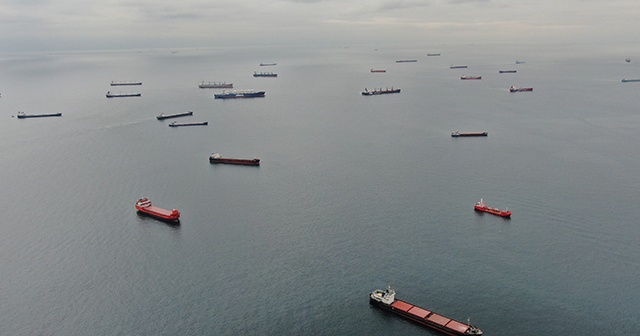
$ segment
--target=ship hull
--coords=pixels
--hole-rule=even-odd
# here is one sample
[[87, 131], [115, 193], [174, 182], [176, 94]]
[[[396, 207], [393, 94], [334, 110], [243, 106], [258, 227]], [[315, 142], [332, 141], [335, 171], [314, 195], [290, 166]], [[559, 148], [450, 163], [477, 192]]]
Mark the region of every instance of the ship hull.
[[467, 132], [461, 133], [457, 132], [450, 135], [453, 137], [484, 137], [488, 136], [488, 132]]
[[38, 114], [30, 115], [22, 114], [18, 114], [17, 118], [22, 119], [31, 118], [35, 118], [54, 117], [58, 117], [62, 116], [62, 113], [53, 113], [51, 114]]
[[139, 214], [154, 218], [168, 223], [177, 224], [180, 222], [180, 213], [176, 210], [177, 211], [172, 211], [156, 207], [152, 205], [148, 206], [140, 206], [136, 203], [136, 209]]
[[474, 210], [478, 212], [483, 212], [491, 214], [497, 216], [505, 218], [510, 218], [512, 213], [509, 211], [503, 211], [498, 209], [484, 208], [478, 206], [474, 206]]
[[182, 117], [185, 116], [189, 116], [193, 115], [193, 112], [190, 111], [190, 112], [181, 113], [168, 115], [164, 115], [162, 114], [158, 116], [157, 117], [158, 120], [162, 120], [172, 118]]
[[233, 88], [233, 84], [229, 83], [202, 83], [198, 85], [200, 89], [216, 88], [229, 89]]
[[106, 97], [109, 98], [113, 98], [130, 97], [140, 97], [141, 95], [141, 93], [134, 93], [132, 94], [106, 94]]
[[432, 329], [437, 331], [443, 334], [453, 336], [466, 336], [466, 333], [457, 331], [438, 324], [403, 311], [399, 309], [394, 308], [393, 306], [370, 298], [369, 303], [376, 307], [405, 318], [413, 322]]
[[259, 166], [260, 164], [260, 160], [258, 159], [244, 159], [222, 158], [210, 158], [210, 163], [215, 164], [225, 164], [240, 165], [255, 166]]
[[208, 122], [193, 122], [191, 123], [172, 123], [167, 126], [172, 127], [178, 127], [195, 126], [201, 126], [208, 125]]
[[247, 93], [227, 94], [224, 93], [220, 94], [214, 94], [214, 98], [217, 99], [232, 99], [253, 98], [258, 98], [265, 97], [265, 92], [261, 91], [262, 92]]
[[401, 92], [401, 89], [392, 89], [388, 90], [380, 90], [368, 91], [366, 90], [362, 92], [362, 95], [367, 96], [377, 95], [386, 94], [398, 93]]
[[144, 211], [138, 210], [137, 213], [138, 215], [152, 218], [163, 222], [172, 225], [180, 225], [180, 219], [172, 219], [166, 218], [160, 215], [155, 214]]

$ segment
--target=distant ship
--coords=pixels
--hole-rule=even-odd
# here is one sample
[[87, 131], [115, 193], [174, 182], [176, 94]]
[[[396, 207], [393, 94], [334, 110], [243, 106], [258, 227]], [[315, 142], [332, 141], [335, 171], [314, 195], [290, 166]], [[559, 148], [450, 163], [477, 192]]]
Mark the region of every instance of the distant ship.
[[486, 206], [482, 198], [479, 202], [475, 203], [474, 208], [475, 211], [484, 212], [492, 214], [501, 217], [509, 218], [512, 214], [512, 212], [507, 210], [503, 210], [496, 208]]
[[373, 73], [384, 73], [387, 71], [384, 69], [371, 69], [370, 72]]
[[366, 96], [373, 95], [388, 94], [393, 93], [398, 93], [402, 90], [399, 88], [389, 88], [381, 89], [383, 88], [377, 89], [371, 90], [371, 91], [366, 88], [365, 89], [361, 94]]
[[417, 60], [415, 59], [404, 59], [402, 60], [396, 60], [396, 63], [404, 63], [417, 62]]
[[511, 86], [509, 89], [510, 92], [529, 92], [533, 91], [533, 88], [531, 87], [522, 87], [518, 88], [514, 86]]
[[141, 95], [141, 93], [113, 93], [109, 91], [106, 93], [106, 97], [108, 98], [127, 97], [140, 97]]
[[275, 63], [260, 63], [260, 66], [274, 66], [278, 64]]
[[427, 56], [441, 56], [441, 54], [439, 53], [428, 53]]
[[525, 62], [526, 61], [521, 61], [517, 60], [516, 59], [515, 64], [524, 64]]
[[52, 117], [58, 117], [62, 116], [62, 113], [58, 113], [40, 114], [26, 114], [23, 112], [19, 111], [18, 113], [17, 111], [17, 118], [21, 119], [32, 118]]
[[625, 61], [625, 62], [630, 63], [631, 61], [631, 59], [630, 58], [626, 58]]
[[452, 65], [451, 64], [450, 69], [459, 69], [468, 68], [468, 66], [466, 65]]
[[622, 79], [621, 82], [640, 82], [640, 79]]
[[202, 81], [199, 85], [198, 84], [199, 88], [233, 88], [233, 83], [219, 82], [206, 82]]
[[276, 73], [270, 72], [254, 72], [253, 76], [256, 77], [277, 77], [278, 75]]
[[192, 111], [188, 111], [188, 112], [179, 113], [166, 115], [162, 113], [159, 115], [157, 117], [158, 120], [162, 120], [171, 118], [175, 118], [185, 116], [189, 116], [193, 115], [193, 113]]
[[151, 201], [147, 198], [143, 198], [136, 201], [135, 207], [139, 213], [143, 214], [165, 221], [176, 224], [179, 223], [180, 212], [177, 209], [169, 210], [157, 207], [152, 205]]
[[516, 70], [499, 70], [499, 73], [515, 73], [518, 71]]
[[481, 80], [482, 78], [482, 76], [461, 76], [460, 80]]
[[456, 131], [452, 133], [451, 132], [451, 137], [484, 137], [488, 136], [488, 132], [462, 132]]
[[129, 86], [142, 85], [142, 82], [128, 81], [113, 81], [109, 84], [112, 86]]
[[478, 327], [470, 325], [470, 322], [464, 323], [404, 301], [395, 298], [395, 291], [389, 286], [387, 290], [377, 289], [370, 293], [369, 298], [369, 303], [377, 307], [398, 315], [419, 324], [430, 328], [445, 334], [453, 336], [479, 336], [484, 334]]
[[211, 164], [225, 164], [244, 165], [257, 166], [261, 163], [259, 158], [248, 159], [228, 158], [223, 157], [218, 153], [213, 153], [209, 159]]
[[190, 126], [197, 126], [208, 125], [208, 123], [207, 121], [201, 122], [195, 122], [179, 123], [174, 121], [167, 126], [171, 127], [175, 127]]
[[245, 91], [223, 91], [222, 93], [218, 94], [214, 94], [214, 98], [217, 99], [229, 99], [246, 98], [250, 98], [265, 97], [265, 91], [243, 90]]

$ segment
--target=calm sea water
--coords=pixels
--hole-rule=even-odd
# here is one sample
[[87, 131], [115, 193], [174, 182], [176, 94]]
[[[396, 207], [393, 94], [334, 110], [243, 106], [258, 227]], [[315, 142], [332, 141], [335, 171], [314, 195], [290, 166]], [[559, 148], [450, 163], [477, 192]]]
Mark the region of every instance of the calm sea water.
[[[401, 298], [465, 322], [469, 318], [489, 335], [632, 335], [640, 329], [640, 235], [638, 201], [640, 194], [639, 83], [620, 83], [621, 78], [640, 78], [640, 50], [623, 48], [535, 46], [435, 46], [426, 47], [240, 48], [0, 55], [0, 181], [3, 210], [0, 240], [0, 335], [429, 335], [431, 331], [368, 306], [368, 292], [391, 284]], [[266, 98], [234, 101], [213, 100], [214, 90], [197, 89], [200, 81], [233, 81], [237, 89], [266, 89]], [[174, 227], [135, 214], [134, 202], [147, 196], [158, 206], [182, 210], [182, 226]], [[212, 151], [235, 157], [261, 157], [261, 167], [213, 166], [207, 160]], [[194, 116], [180, 121], [209, 121], [209, 126], [173, 129], [155, 115], [194, 110]], [[490, 205], [512, 209], [512, 220], [474, 213], [471, 206], [482, 197]], [[364, 88], [401, 87], [401, 94], [367, 97], [359, 95]], [[63, 112], [62, 118], [17, 120], [18, 110], [28, 113]], [[451, 139], [454, 130], [490, 132], [487, 138]], [[142, 91], [141, 98], [106, 99], [107, 92]], [[143, 81], [142, 87], [109, 87], [110, 81]], [[508, 93], [510, 85], [535, 87], [532, 93]], [[253, 78], [253, 71], [274, 71], [279, 78]], [[460, 81], [460, 75], [482, 75], [482, 81]], [[468, 69], [449, 70], [450, 64], [469, 65]], [[517, 69], [517, 74], [498, 74], [498, 69]], [[385, 68], [387, 73], [371, 74], [370, 68]], [[418, 63], [394, 63], [398, 59], [413, 59]], [[259, 67], [259, 63], [277, 62], [275, 67]], [[441, 57], [426, 57], [427, 52], [440, 52]]]

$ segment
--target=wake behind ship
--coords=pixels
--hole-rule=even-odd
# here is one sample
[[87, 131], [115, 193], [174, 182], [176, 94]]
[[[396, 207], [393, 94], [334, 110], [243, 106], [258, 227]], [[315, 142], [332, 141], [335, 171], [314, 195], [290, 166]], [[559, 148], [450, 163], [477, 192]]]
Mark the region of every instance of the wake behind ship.
[[217, 99], [229, 99], [246, 98], [250, 98], [265, 97], [265, 91], [245, 90], [241, 91], [223, 91], [222, 93], [218, 94], [214, 94], [214, 98]]
[[463, 323], [404, 301], [395, 298], [395, 291], [389, 286], [387, 290], [378, 289], [370, 293], [370, 304], [406, 318], [422, 325], [438, 331], [447, 335], [458, 336], [482, 335], [483, 333], [480, 329], [467, 323]]

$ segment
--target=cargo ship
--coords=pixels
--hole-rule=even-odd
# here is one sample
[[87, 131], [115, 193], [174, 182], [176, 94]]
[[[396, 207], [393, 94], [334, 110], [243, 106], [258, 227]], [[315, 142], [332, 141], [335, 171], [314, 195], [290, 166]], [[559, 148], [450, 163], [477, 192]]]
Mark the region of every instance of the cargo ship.
[[470, 325], [469, 321], [465, 323], [458, 321], [434, 312], [395, 298], [395, 291], [389, 286], [387, 290], [378, 289], [370, 293], [369, 302], [373, 305], [406, 318], [414, 322], [438, 331], [447, 335], [454, 336], [482, 335], [483, 333], [478, 327]]
[[406, 63], [417, 62], [417, 60], [415, 59], [404, 59], [402, 60], [396, 60], [396, 63]]
[[450, 69], [464, 69], [469, 67], [466, 65], [452, 65], [451, 64]]
[[429, 53], [426, 55], [431, 57], [435, 56], [441, 56], [441, 54], [439, 53]]
[[398, 93], [402, 90], [399, 88], [395, 88], [390, 88], [381, 89], [376, 89], [369, 91], [366, 87], [365, 89], [362, 93], [362, 95], [368, 96], [373, 95], [387, 94], [394, 93]]
[[206, 82], [202, 81], [198, 86], [198, 87], [203, 89], [206, 88], [233, 88], [233, 83], [219, 82]]
[[40, 114], [26, 114], [23, 112], [19, 111], [18, 113], [17, 111], [17, 118], [21, 119], [32, 118], [52, 117], [58, 117], [62, 116], [62, 113], [58, 113]]
[[451, 137], [484, 137], [488, 136], [488, 132], [462, 132], [456, 131], [452, 133], [451, 132]]
[[174, 121], [167, 126], [171, 127], [175, 127], [188, 126], [195, 126], [208, 125], [208, 123], [207, 121], [201, 122], [197, 122], [179, 123], [178, 123]]
[[522, 87], [518, 88], [514, 86], [511, 86], [509, 89], [510, 92], [529, 92], [533, 91], [533, 88], [531, 87]]
[[623, 79], [620, 81], [624, 83], [629, 82], [640, 82], [640, 79]]
[[270, 72], [254, 72], [253, 76], [256, 77], [277, 77], [278, 75], [276, 73]]
[[121, 82], [115, 81], [113, 81], [109, 84], [112, 86], [131, 86], [142, 85], [142, 82], [128, 81], [119, 81]]
[[225, 164], [244, 165], [257, 166], [261, 163], [259, 158], [247, 159], [227, 158], [223, 157], [218, 153], [214, 153], [209, 157], [210, 163], [217, 164]]
[[152, 205], [151, 201], [147, 198], [142, 198], [137, 201], [135, 207], [139, 213], [153, 217], [160, 220], [172, 223], [179, 223], [180, 212], [177, 209], [169, 210], [157, 207]]
[[499, 73], [503, 74], [506, 73], [517, 73], [517, 70], [499, 70]]
[[387, 71], [384, 69], [371, 69], [370, 72], [373, 73], [384, 73]]
[[193, 115], [193, 113], [192, 111], [188, 111], [188, 112], [179, 113], [166, 115], [162, 113], [159, 115], [157, 117], [158, 120], [162, 120], [172, 118], [182, 117], [185, 116], [189, 116]]
[[245, 91], [223, 91], [222, 93], [218, 94], [214, 94], [214, 98], [217, 99], [229, 99], [246, 98], [250, 98], [265, 97], [265, 91], [264, 91], [243, 90]]
[[485, 212], [498, 216], [508, 218], [512, 215], [512, 212], [507, 210], [503, 210], [496, 208], [486, 206], [482, 198], [481, 199], [481, 200], [474, 205], [474, 210], [476, 211]]
[[260, 63], [260, 66], [275, 66], [278, 64], [274, 63]]
[[465, 75], [460, 77], [461, 80], [481, 80], [482, 78], [482, 76], [467, 76]]
[[127, 97], [140, 97], [141, 95], [141, 93], [113, 93], [109, 91], [106, 93], [106, 97], [108, 98]]

